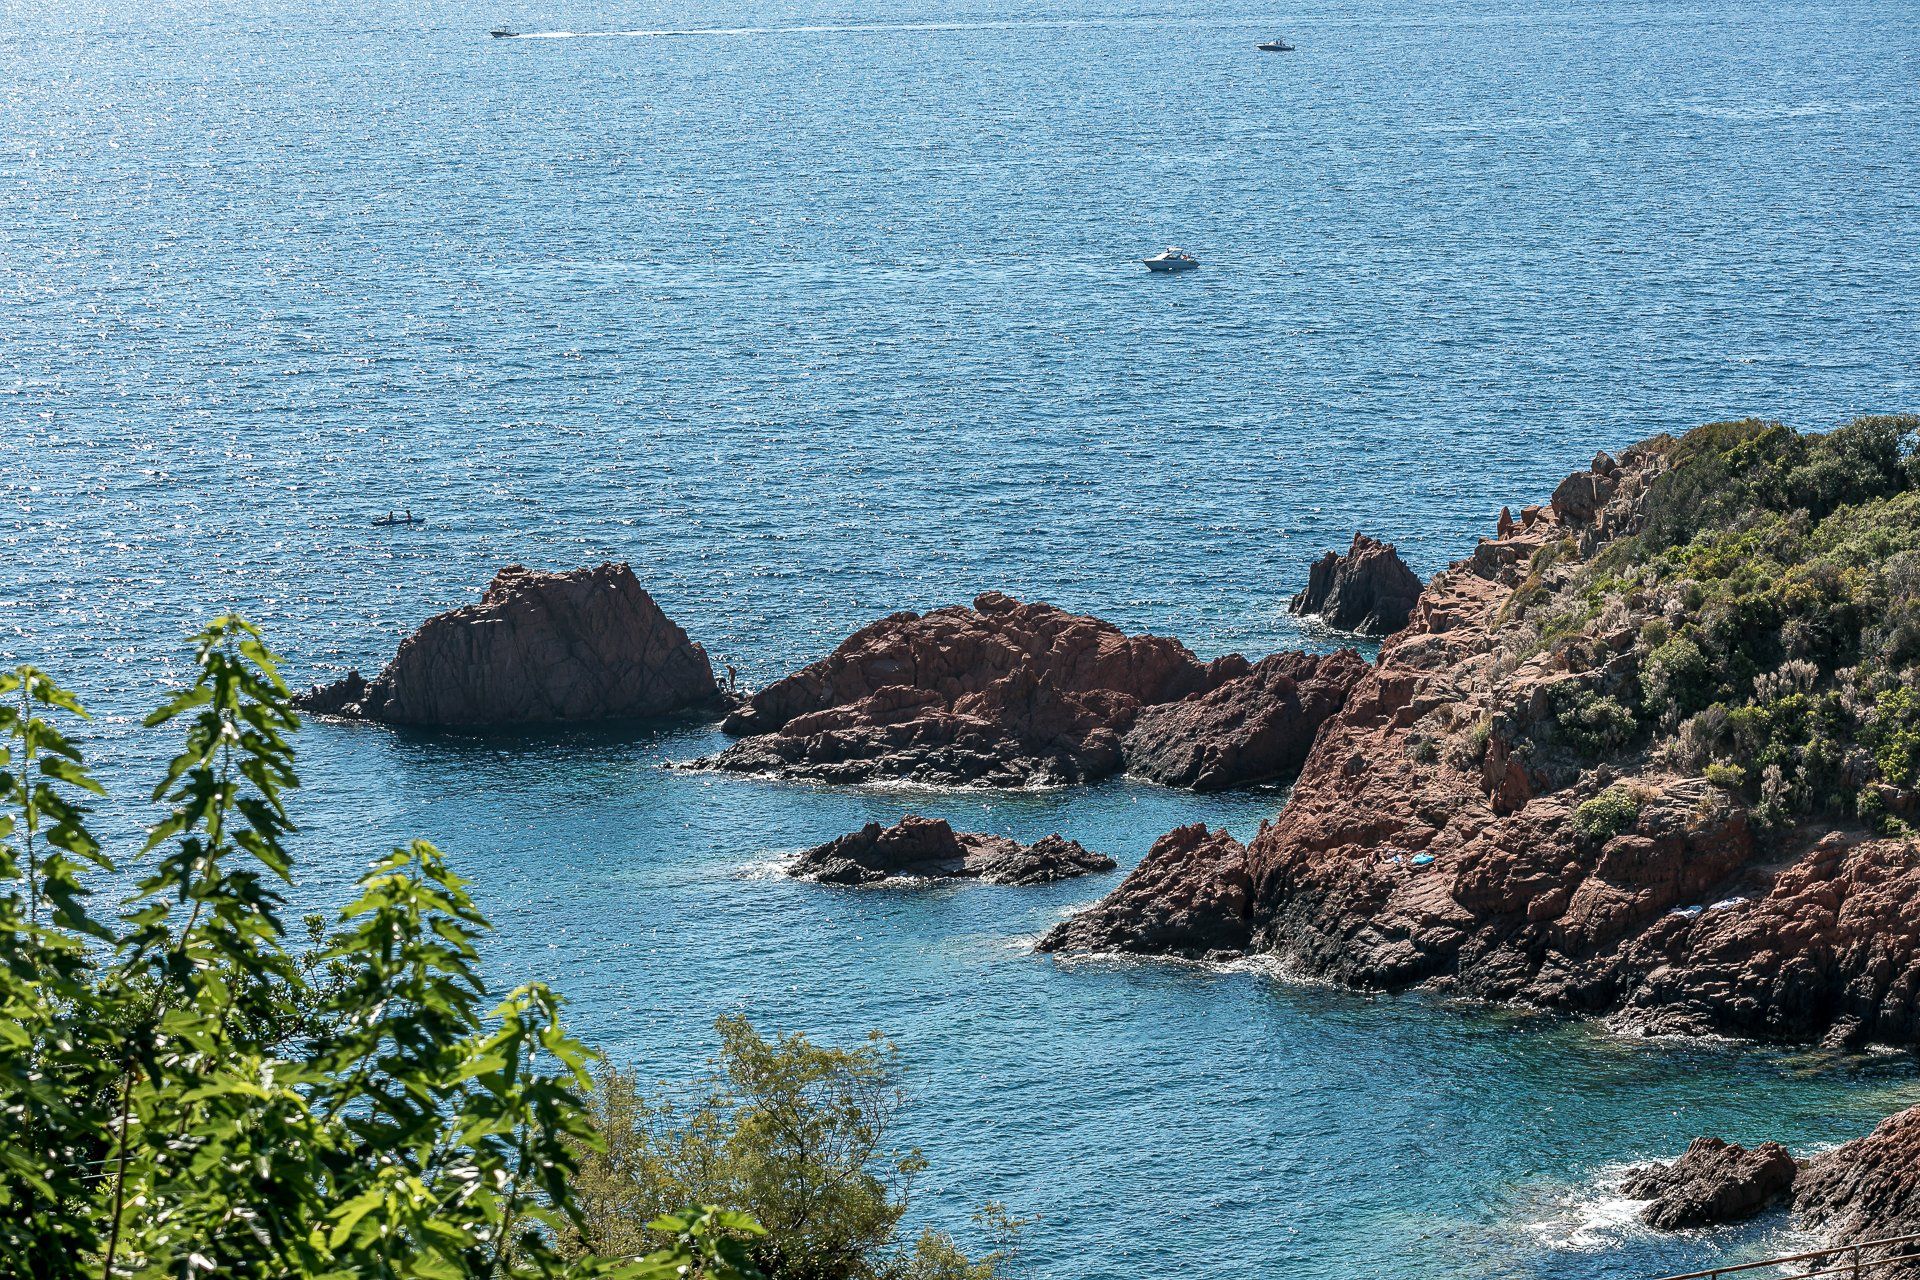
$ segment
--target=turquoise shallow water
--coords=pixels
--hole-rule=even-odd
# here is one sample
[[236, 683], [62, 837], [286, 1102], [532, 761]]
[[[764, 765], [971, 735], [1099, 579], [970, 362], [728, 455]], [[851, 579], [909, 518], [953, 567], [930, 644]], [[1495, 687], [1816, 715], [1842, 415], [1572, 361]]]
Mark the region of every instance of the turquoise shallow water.
[[[1204, 654], [1302, 643], [1283, 608], [1312, 555], [1361, 528], [1397, 541], [1423, 574], [1467, 550], [1502, 502], [1536, 501], [1597, 447], [1749, 412], [1812, 427], [1920, 403], [1919, 39], [1904, 5], [1358, 3], [1279, 10], [1105, 3], [567, 3], [79, 1], [0, 8], [0, 659], [53, 666], [104, 712], [93, 746], [111, 777], [143, 777], [160, 751], [131, 725], [180, 664], [175, 638], [228, 604], [265, 623], [301, 678], [377, 664], [422, 616], [472, 597], [499, 564], [630, 559], [670, 612], [753, 683], [791, 669], [876, 614], [1008, 589], [1182, 637]], [[1026, 1260], [1034, 1277], [1638, 1276], [1771, 1237], [1656, 1240], [1612, 1222], [1596, 1191], [1612, 1162], [1674, 1150], [1697, 1132], [1837, 1142], [1920, 1094], [1907, 1063], [1626, 1042], [1558, 1021], [1297, 986], [1262, 972], [1035, 960], [1026, 941], [1117, 875], [1038, 890], [825, 891], [767, 874], [778, 854], [910, 808], [1029, 838], [1058, 828], [1131, 864], [1162, 830], [1200, 819], [1249, 835], [1281, 796], [1199, 797], [1129, 784], [1022, 797], [819, 789], [664, 772], [718, 741], [709, 725], [466, 740], [317, 725], [307, 732], [303, 902], [327, 903], [384, 842], [422, 833], [456, 852], [500, 923], [495, 975], [553, 978], [591, 1039], [670, 1081], [695, 1072], [721, 1009], [832, 1038], [892, 1031], [914, 1069], [910, 1132], [929, 1152], [924, 1215], [956, 1228], [987, 1198], [1039, 1216]], [[1199, 273], [1149, 279], [1136, 259], [1171, 241], [1204, 259]], [[372, 530], [370, 515], [410, 504], [424, 528]], [[1249, 46], [1280, 30], [1302, 47], [1276, 59]], [[487, 40], [503, 19], [543, 39]]]

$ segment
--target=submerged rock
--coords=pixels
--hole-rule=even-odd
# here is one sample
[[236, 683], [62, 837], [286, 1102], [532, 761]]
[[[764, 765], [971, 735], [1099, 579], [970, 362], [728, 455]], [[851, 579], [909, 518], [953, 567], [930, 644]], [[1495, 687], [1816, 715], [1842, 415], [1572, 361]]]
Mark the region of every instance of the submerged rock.
[[1642, 1220], [1655, 1228], [1669, 1231], [1721, 1224], [1749, 1218], [1781, 1202], [1792, 1189], [1800, 1167], [1781, 1144], [1767, 1141], [1750, 1150], [1717, 1138], [1705, 1137], [1695, 1140], [1680, 1159], [1668, 1165], [1656, 1165], [1631, 1174], [1620, 1190], [1627, 1199], [1652, 1201], [1641, 1213]]
[[791, 876], [832, 884], [863, 885], [894, 878], [971, 878], [1008, 885], [1042, 884], [1115, 867], [1114, 859], [1087, 850], [1076, 842], [1054, 833], [1029, 846], [1001, 836], [953, 831], [945, 820], [909, 816], [890, 828], [876, 822], [801, 854], [788, 870]]
[[1141, 707], [1174, 701], [1249, 672], [1249, 663], [1237, 656], [1204, 663], [1174, 639], [1128, 635], [1107, 622], [989, 592], [971, 606], [890, 615], [857, 632], [827, 657], [757, 693], [724, 723], [730, 733], [750, 735], [725, 751], [692, 766], [843, 783], [895, 778], [939, 785], [1053, 785], [1096, 780], [1121, 769], [1122, 739]]
[[500, 570], [479, 603], [431, 617], [400, 645], [391, 663], [370, 683], [357, 673], [294, 697], [297, 708], [319, 714], [414, 726], [477, 726], [620, 719], [656, 716], [721, 703], [721, 693], [705, 651], [667, 618], [625, 564], [609, 563], [565, 573], [542, 573], [516, 565]]
[[1351, 648], [1331, 654], [1279, 653], [1260, 661], [1248, 674], [1229, 680], [1211, 691], [1141, 710], [1123, 743], [1127, 767], [1130, 773], [1159, 782], [1206, 792], [1284, 778], [1299, 769], [1321, 724], [1340, 709], [1368, 666]]
[[1389, 635], [1403, 628], [1422, 591], [1422, 584], [1400, 559], [1394, 547], [1356, 532], [1349, 550], [1343, 554], [1328, 551], [1310, 568], [1308, 587], [1291, 599], [1290, 611], [1297, 615], [1317, 615], [1331, 628], [1379, 636]]

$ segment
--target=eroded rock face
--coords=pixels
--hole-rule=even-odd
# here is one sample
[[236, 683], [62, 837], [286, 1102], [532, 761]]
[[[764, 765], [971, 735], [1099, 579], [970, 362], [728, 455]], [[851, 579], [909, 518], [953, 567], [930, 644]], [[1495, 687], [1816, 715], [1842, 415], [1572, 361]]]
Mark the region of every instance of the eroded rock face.
[[649, 717], [720, 704], [720, 692], [705, 651], [663, 613], [625, 564], [608, 563], [565, 573], [542, 573], [516, 565], [501, 570], [478, 603], [432, 617], [400, 645], [392, 662], [370, 683], [354, 671], [342, 680], [295, 697], [295, 706], [314, 713], [414, 726], [486, 726]]
[[1246, 848], [1227, 833], [1196, 824], [1179, 828], [1158, 839], [1141, 862], [1106, 900], [1056, 926], [1037, 944], [1041, 952], [1114, 953], [1177, 955], [1195, 959], [1240, 954], [1251, 944], [1253, 885], [1248, 872]]
[[726, 720], [727, 731], [751, 736], [695, 766], [835, 782], [899, 779], [941, 785], [1053, 785], [1095, 780], [1120, 770], [1123, 738], [1141, 707], [1182, 699], [1248, 673], [1250, 664], [1236, 656], [1204, 663], [1174, 639], [1127, 635], [1109, 623], [990, 592], [964, 607], [890, 615], [857, 632], [826, 658], [762, 690]]
[[1800, 1168], [1785, 1148], [1776, 1142], [1764, 1142], [1750, 1150], [1717, 1138], [1706, 1137], [1695, 1140], [1679, 1161], [1635, 1171], [1622, 1186], [1620, 1193], [1629, 1199], [1651, 1201], [1641, 1213], [1642, 1220], [1657, 1229], [1670, 1231], [1721, 1224], [1748, 1219], [1783, 1201], [1793, 1187]]
[[1116, 867], [1115, 861], [1054, 833], [1028, 846], [1003, 836], [955, 832], [945, 820], [909, 816], [890, 828], [876, 823], [800, 854], [788, 871], [793, 876], [830, 884], [865, 885], [896, 878], [971, 878], [1007, 885], [1041, 884]]
[[1668, 1231], [1739, 1220], [1788, 1201], [1801, 1226], [1818, 1234], [1826, 1246], [1848, 1251], [1826, 1263], [1807, 1261], [1802, 1269], [1812, 1271], [1851, 1262], [1854, 1246], [1874, 1277], [1909, 1280], [1920, 1277], [1920, 1259], [1905, 1257], [1920, 1252], [1920, 1243], [1872, 1245], [1920, 1233], [1920, 1108], [1911, 1108], [1884, 1121], [1873, 1133], [1797, 1164], [1778, 1143], [1763, 1143], [1748, 1151], [1715, 1138], [1697, 1139], [1679, 1161], [1634, 1172], [1620, 1190], [1629, 1198], [1654, 1200], [1642, 1214], [1649, 1224]]
[[1425, 984], [1444, 992], [1605, 1016], [1623, 1030], [1904, 1045], [1920, 1035], [1920, 848], [1856, 831], [1760, 839], [1739, 797], [1621, 746], [1599, 762], [1586, 708], [1637, 682], [1639, 622], [1625, 603], [1617, 626], [1603, 613], [1576, 645], [1508, 644], [1516, 618], [1579, 566], [1579, 558], [1636, 526], [1638, 503], [1666, 458], [1652, 445], [1597, 464], [1549, 508], [1528, 508], [1426, 587], [1412, 616], [1319, 731], [1284, 809], [1241, 855], [1152, 857], [1095, 910], [1049, 935], [1048, 949], [1192, 953], [1196, 946], [1238, 945], [1273, 954], [1303, 973], [1369, 989]]
[[[1797, 1181], [1793, 1206], [1806, 1225], [1819, 1232], [1830, 1243], [1841, 1246], [1920, 1233], [1920, 1108], [1913, 1108], [1891, 1117], [1870, 1134], [1810, 1160]], [[1881, 1262], [1869, 1274], [1907, 1280], [1920, 1275], [1920, 1261]], [[1920, 1244], [1864, 1250], [1863, 1259], [1872, 1262], [1920, 1251]]]
[[1322, 722], [1338, 711], [1368, 666], [1351, 648], [1331, 654], [1280, 653], [1262, 660], [1247, 674], [1228, 681], [1207, 692], [1140, 710], [1123, 744], [1128, 772], [1165, 784], [1212, 792], [1281, 778], [1298, 771]]
[[1420, 581], [1402, 562], [1393, 546], [1358, 533], [1345, 554], [1328, 551], [1311, 567], [1307, 589], [1292, 598], [1289, 611], [1297, 615], [1318, 615], [1329, 627], [1371, 635], [1386, 636], [1403, 628], [1423, 589]]

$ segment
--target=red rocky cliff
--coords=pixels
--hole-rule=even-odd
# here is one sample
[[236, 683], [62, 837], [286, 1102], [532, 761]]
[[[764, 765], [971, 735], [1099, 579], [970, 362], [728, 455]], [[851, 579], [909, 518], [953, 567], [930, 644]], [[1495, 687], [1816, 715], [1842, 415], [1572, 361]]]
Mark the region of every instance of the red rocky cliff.
[[1761, 842], [1737, 796], [1630, 750], [1600, 765], [1580, 758], [1555, 710], [1633, 678], [1634, 618], [1612, 631], [1604, 614], [1577, 647], [1512, 643], [1513, 616], [1568, 566], [1635, 525], [1639, 499], [1665, 462], [1652, 447], [1596, 464], [1560, 486], [1550, 507], [1529, 509], [1427, 586], [1409, 620], [1320, 731], [1285, 808], [1245, 851], [1151, 856], [1102, 904], [1048, 936], [1045, 949], [1184, 952], [1243, 937], [1239, 947], [1278, 955], [1303, 972], [1367, 988], [1425, 984], [1446, 992], [1610, 1016], [1624, 1028], [1842, 1042], [1911, 1042], [1920, 1031], [1920, 855], [1910, 843], [1843, 831]]

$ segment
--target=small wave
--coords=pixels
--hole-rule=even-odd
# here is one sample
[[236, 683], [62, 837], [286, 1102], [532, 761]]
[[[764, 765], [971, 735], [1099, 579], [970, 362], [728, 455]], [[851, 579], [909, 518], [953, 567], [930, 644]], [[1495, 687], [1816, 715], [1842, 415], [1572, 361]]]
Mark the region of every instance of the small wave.
[[781, 880], [788, 878], [788, 873], [795, 861], [804, 850], [798, 848], [786, 851], [773, 851], [765, 859], [746, 864], [735, 871], [731, 878], [744, 881]]
[[1619, 1194], [1619, 1186], [1638, 1163], [1620, 1163], [1603, 1166], [1588, 1184], [1570, 1190], [1542, 1219], [1524, 1224], [1523, 1230], [1549, 1248], [1571, 1252], [1593, 1252], [1616, 1248], [1635, 1235], [1653, 1235], [1652, 1230], [1639, 1221], [1639, 1213], [1649, 1201], [1633, 1200]]

